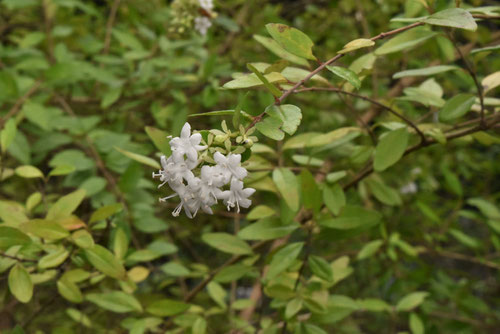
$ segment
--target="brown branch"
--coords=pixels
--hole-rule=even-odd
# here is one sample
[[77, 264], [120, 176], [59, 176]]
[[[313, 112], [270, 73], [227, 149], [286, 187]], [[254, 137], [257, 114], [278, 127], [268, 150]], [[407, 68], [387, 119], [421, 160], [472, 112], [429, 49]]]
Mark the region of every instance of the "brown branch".
[[397, 112], [392, 108], [377, 101], [369, 97], [355, 93], [345, 91], [335, 87], [307, 87], [309, 88], [304, 88], [296, 90], [295, 93], [310, 91], [331, 91], [351, 96], [362, 99], [388, 111], [389, 112], [402, 120], [415, 130], [418, 135], [420, 136], [422, 141], [425, 142], [426, 138], [422, 131], [419, 129], [415, 123], [403, 115]]
[[[285, 99], [293, 93], [301, 86], [329, 65], [335, 62], [339, 59], [343, 57], [346, 53], [342, 54], [338, 54], [328, 60], [311, 72], [304, 78], [298, 81], [293, 87], [286, 91], [278, 98], [276, 98], [275, 105], [281, 105]], [[417, 22], [406, 26], [386, 32], [381, 33], [371, 38], [372, 41], [376, 41], [380, 39], [386, 38], [394, 35], [425, 24], [421, 22]], [[256, 124], [261, 121], [265, 114], [264, 112], [254, 118], [251, 123], [247, 128], [247, 130], [251, 128]]]
[[[305, 248], [306, 248], [305, 252], [304, 259], [298, 272], [297, 278], [295, 282], [294, 289], [295, 292], [297, 292], [301, 279], [302, 275], [303, 275], [308, 262], [311, 250], [312, 234], [312, 230], [313, 226], [309, 226], [306, 241]], [[287, 324], [289, 324], [285, 321], [282, 328], [282, 334], [285, 334], [287, 330]]]
[[0, 257], [8, 258], [14, 260], [18, 261], [19, 262], [37, 262], [37, 260], [26, 259], [20, 258], [16, 256], [10, 255], [3, 252], [0, 252]]
[[447, 31], [447, 35], [460, 57], [463, 61], [466, 69], [472, 78], [476, 87], [478, 96], [480, 101], [481, 111], [480, 109], [481, 120], [480, 124], [483, 128], [486, 125], [485, 120], [485, 109], [483, 91], [482, 85], [480, 84], [475, 71], [472, 64], [468, 60], [465, 56], [463, 52], [462, 52], [453, 36], [452, 32]]
[[102, 53], [106, 55], [109, 51], [110, 46], [111, 42], [111, 36], [112, 30], [116, 16], [119, 5], [121, 0], [114, 0], [113, 4], [111, 8], [110, 14], [107, 21], [106, 27], [106, 31], [103, 50]]
[[3, 128], [4, 125], [7, 120], [12, 117], [16, 115], [20, 110], [25, 101], [30, 98], [33, 94], [37, 92], [42, 82], [41, 80], [37, 80], [29, 90], [21, 97], [16, 101], [12, 107], [2, 119], [0, 119], [0, 128]]
[[[480, 125], [459, 131], [446, 133], [446, 139], [450, 140], [466, 136], [467, 135], [485, 130], [494, 127], [498, 123], [500, 123], [500, 116], [491, 122], [486, 124], [484, 127]], [[374, 171], [372, 161], [370, 161], [368, 165], [351, 180], [350, 182], [343, 186], [344, 191], [345, 190], [355, 185]], [[403, 157], [411, 153], [420, 149], [438, 143], [434, 138], [430, 138], [425, 141], [415, 145], [409, 148], [404, 152]]]
[[425, 248], [423, 252], [444, 257], [457, 260], [465, 261], [485, 266], [493, 269], [500, 270], [500, 265], [492, 261], [480, 259], [475, 257], [470, 256], [445, 250], [438, 250]]
[[[199, 292], [200, 292], [210, 283], [217, 273], [218, 273], [223, 269], [237, 262], [245, 256], [241, 255], [237, 255], [232, 257], [223, 264], [217, 268], [212, 271], [209, 275], [190, 291], [184, 299], [185, 302], [189, 302], [193, 300]], [[255, 250], [270, 242], [266, 240], [267, 241], [261, 241], [252, 245], [252, 250]]]

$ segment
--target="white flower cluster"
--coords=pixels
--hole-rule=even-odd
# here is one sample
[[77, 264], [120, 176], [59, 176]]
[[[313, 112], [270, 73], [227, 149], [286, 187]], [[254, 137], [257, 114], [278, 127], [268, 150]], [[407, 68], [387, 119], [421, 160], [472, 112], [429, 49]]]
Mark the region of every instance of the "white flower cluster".
[[[153, 173], [153, 178], [158, 177], [162, 183], [158, 186], [160, 187], [167, 182], [175, 194], [159, 199], [163, 202], [172, 197], [179, 196], [181, 203], [172, 211], [172, 216], [178, 216], [183, 208], [188, 218], [194, 218], [200, 208], [205, 212], [211, 214], [213, 213], [211, 207], [221, 199], [229, 211], [233, 206], [240, 212], [240, 207], [247, 208], [251, 205], [250, 197], [256, 190], [252, 188], [243, 188], [243, 180], [247, 175], [247, 170], [241, 166], [241, 155], [228, 153], [227, 157], [217, 151], [213, 156], [216, 166], [205, 165], [201, 167], [200, 177], [195, 176], [193, 171], [198, 165], [198, 151], [204, 150], [208, 147], [200, 145], [202, 137], [200, 133], [191, 134], [191, 125], [186, 122], [182, 129], [180, 137], [173, 138], [170, 142], [172, 153], [170, 157], [161, 156], [161, 163], [162, 169], [157, 173]], [[229, 190], [221, 189], [229, 183]]]
[[[202, 35], [206, 35], [206, 34], [208, 30], [212, 25], [211, 21], [208, 17], [204, 16], [200, 16], [195, 18], [194, 23], [195, 21], [195, 30], [196, 30]], [[201, 8], [210, 13], [211, 13], [212, 10], [214, 6], [212, 0], [199, 0], [199, 4]]]

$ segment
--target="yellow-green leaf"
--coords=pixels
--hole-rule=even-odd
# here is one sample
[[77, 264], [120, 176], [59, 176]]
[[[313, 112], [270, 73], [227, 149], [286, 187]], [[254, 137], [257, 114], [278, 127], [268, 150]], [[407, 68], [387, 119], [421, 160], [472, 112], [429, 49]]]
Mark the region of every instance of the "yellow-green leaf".
[[136, 161], [140, 163], [154, 168], [159, 170], [161, 167], [159, 163], [155, 160], [146, 156], [145, 156], [125, 150], [118, 147], [114, 147], [115, 149], [123, 154], [129, 158]]
[[80, 189], [60, 198], [59, 200], [50, 207], [47, 214], [46, 219], [56, 219], [67, 218], [73, 213], [83, 200], [86, 194], [86, 190]]
[[121, 263], [110, 251], [103, 247], [99, 245], [95, 245], [92, 249], [85, 249], [85, 253], [89, 261], [96, 269], [100, 271], [106, 275], [114, 278], [123, 279], [126, 277], [126, 273], [125, 269]]
[[31, 299], [33, 295], [33, 284], [30, 275], [26, 269], [22, 266], [23, 265], [19, 263], [12, 267], [8, 276], [8, 285], [11, 292], [16, 298], [18, 300], [23, 303], [28, 303]]
[[406, 149], [408, 144], [409, 134], [406, 128], [399, 128], [401, 129], [394, 130], [386, 134], [379, 142], [375, 150], [374, 161], [374, 167], [375, 171], [380, 172], [386, 169], [396, 163], [403, 155]]
[[244, 241], [235, 236], [231, 235], [227, 233], [207, 233], [202, 235], [202, 240], [206, 243], [212, 247], [224, 252], [231, 254], [237, 255], [252, 254], [252, 250], [250, 246]]
[[362, 38], [360, 39], [356, 39], [346, 44], [342, 49], [343, 50], [338, 51], [338, 54], [343, 54], [356, 50], [363, 48], [370, 47], [376, 44], [375, 43], [375, 42], [370, 39], [366, 39]]
[[282, 24], [272, 23], [266, 24], [266, 29], [274, 40], [287, 51], [299, 57], [308, 59], [312, 60], [316, 60], [316, 58], [312, 52], [312, 48], [314, 44], [308, 36], [299, 30], [295, 28]]
[[20, 166], [15, 169], [15, 173], [19, 176], [25, 178], [43, 178], [44, 176], [42, 172], [37, 168], [33, 166], [27, 165], [23, 165], [25, 166]]

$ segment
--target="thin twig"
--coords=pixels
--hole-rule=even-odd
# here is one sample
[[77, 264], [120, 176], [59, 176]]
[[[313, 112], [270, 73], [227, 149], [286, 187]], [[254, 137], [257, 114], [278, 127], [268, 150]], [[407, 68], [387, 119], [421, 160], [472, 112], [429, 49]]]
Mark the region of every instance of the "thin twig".
[[424, 252], [427, 253], [436, 255], [457, 260], [459, 260], [473, 263], [485, 266], [493, 269], [500, 270], [500, 264], [498, 264], [492, 261], [480, 259], [475, 257], [470, 256], [445, 250], [425, 249]]
[[[486, 130], [493, 127], [499, 123], [500, 123], [500, 117], [495, 119], [491, 122], [486, 124], [484, 127], [480, 125], [459, 131], [445, 133], [445, 138], [448, 140], [459, 138], [474, 133]], [[374, 171], [372, 162], [370, 161], [368, 165], [351, 180], [350, 182], [343, 186], [344, 191], [345, 190], [355, 185]], [[438, 143], [434, 138], [426, 139], [426, 142], [421, 142], [409, 148], [404, 152], [403, 157], [411, 153], [420, 149]]]
[[21, 97], [16, 101], [12, 107], [2, 119], [0, 119], [0, 130], [4, 125], [8, 119], [16, 115], [20, 110], [25, 101], [30, 98], [33, 94], [37, 92], [42, 82], [41, 80], [37, 80], [29, 90]]
[[[189, 302], [193, 300], [199, 292], [200, 292], [210, 283], [217, 273], [218, 273], [223, 269], [237, 262], [245, 256], [241, 255], [238, 255], [232, 257], [223, 264], [217, 268], [212, 271], [209, 275], [190, 291], [184, 299], [185, 302]], [[255, 250], [259, 248], [268, 243], [268, 241], [262, 241], [253, 245], [251, 249]]]
[[0, 257], [3, 257], [18, 261], [19, 262], [37, 262], [37, 260], [26, 259], [20, 258], [16, 256], [10, 255], [3, 252], [0, 252]]
[[465, 56], [459, 47], [451, 32], [447, 31], [447, 35], [460, 57], [463, 61], [466, 69], [472, 78], [476, 87], [478, 96], [480, 101], [481, 111], [480, 109], [481, 120], [480, 124], [483, 128], [486, 126], [485, 119], [485, 109], [483, 91], [482, 85], [480, 84], [475, 71], [472, 65]]
[[377, 101], [369, 97], [355, 93], [345, 91], [335, 87], [307, 87], [309, 88], [304, 88], [296, 90], [295, 93], [310, 91], [331, 91], [359, 98], [369, 102], [381, 108], [386, 110], [402, 120], [415, 130], [421, 138], [422, 142], [426, 142], [426, 138], [422, 131], [418, 128], [416, 124], [405, 116], [397, 112], [392, 108]]
[[111, 8], [110, 14], [107, 21], [106, 27], [106, 31], [103, 50], [102, 53], [106, 55], [109, 51], [110, 46], [111, 42], [111, 36], [112, 30], [116, 16], [119, 5], [121, 0], [115, 0]]
[[[275, 105], [281, 105], [286, 98], [293, 93], [301, 86], [329, 65], [335, 62], [339, 59], [343, 57], [346, 53], [341, 53], [343, 54], [338, 54], [328, 60], [311, 72], [304, 78], [300, 80], [291, 88], [283, 93], [280, 97], [275, 100]], [[386, 38], [394, 35], [408, 30], [424, 24], [423, 22], [415, 22], [415, 23], [396, 29], [386, 32], [381, 33], [371, 38], [372, 41], [376, 41], [380, 39]], [[259, 115], [254, 117], [251, 123], [247, 128], [247, 130], [251, 128], [256, 124], [261, 121], [265, 114], [265, 111]]]
[[[294, 289], [295, 293], [297, 291], [302, 277], [304, 273], [304, 271], [308, 263], [309, 256], [311, 251], [312, 233], [312, 227], [309, 227], [308, 230], [307, 239], [306, 237], [305, 252], [304, 259], [298, 272], [297, 278], [295, 282]], [[285, 321], [283, 325], [281, 333], [285, 334], [287, 330], [287, 322]]]

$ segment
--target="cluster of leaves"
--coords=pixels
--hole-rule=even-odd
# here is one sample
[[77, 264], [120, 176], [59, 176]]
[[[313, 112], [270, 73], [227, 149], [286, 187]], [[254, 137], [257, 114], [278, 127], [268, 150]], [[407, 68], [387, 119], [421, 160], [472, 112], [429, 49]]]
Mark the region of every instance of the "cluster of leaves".
[[[194, 34], [177, 40], [168, 35], [168, 23], [178, 12], [159, 1], [1, 0], [0, 9], [0, 213], [0, 329], [15, 333], [129, 332], [134, 333], [371, 333], [481, 333], [494, 332], [500, 321], [498, 287], [500, 236], [498, 133], [500, 100], [494, 97], [500, 85], [498, 33], [494, 28], [500, 14], [500, 6], [476, 7], [456, 1], [417, 0], [376, 2], [343, 0], [315, 6], [302, 1], [277, 6], [266, 1], [220, 1], [214, 29], [207, 38]], [[157, 204], [158, 192], [150, 174], [159, 167], [158, 155], [171, 155], [167, 135], [177, 135], [189, 116], [210, 150], [242, 154], [245, 167], [251, 172], [245, 185], [257, 189], [252, 210], [239, 214], [216, 212], [214, 217], [199, 215], [194, 222], [169, 216], [170, 207]], [[233, 72], [245, 64], [249, 73]], [[346, 19], [330, 20], [333, 12]]]

